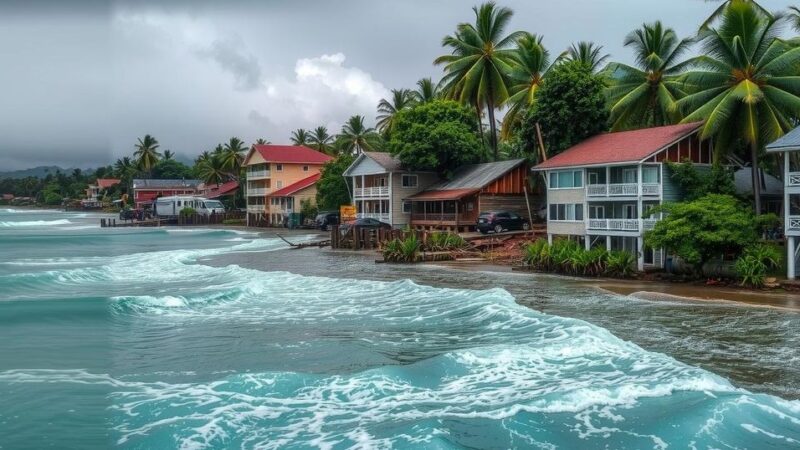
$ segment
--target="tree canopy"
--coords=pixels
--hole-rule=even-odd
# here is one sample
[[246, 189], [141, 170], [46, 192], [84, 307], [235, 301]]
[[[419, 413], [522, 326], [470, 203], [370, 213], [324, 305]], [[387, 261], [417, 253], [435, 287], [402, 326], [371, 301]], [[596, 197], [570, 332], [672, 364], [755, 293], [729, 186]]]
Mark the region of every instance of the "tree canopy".
[[398, 112], [395, 118], [395, 128], [389, 143], [390, 152], [399, 158], [403, 164], [412, 170], [433, 170], [447, 177], [452, 169], [462, 165], [480, 162], [483, 152], [483, 148], [478, 137], [477, 125], [470, 110], [453, 101], [445, 100], [435, 100]]
[[738, 199], [728, 195], [710, 194], [692, 201], [677, 203], [669, 203], [651, 208], [646, 214], [666, 213], [664, 218], [656, 222], [653, 229], [645, 233], [645, 243], [652, 248], [664, 248], [678, 256], [694, 268], [696, 274], [702, 275], [704, 265], [714, 257], [720, 257], [727, 253], [739, 253], [744, 248], [757, 240], [759, 227], [756, 218], [750, 208], [745, 207]]
[[536, 102], [524, 119], [520, 129], [520, 139], [526, 152], [536, 154], [537, 143], [536, 124], [540, 126], [545, 147], [548, 155], [555, 155], [591, 136], [606, 130], [608, 118], [604, 94], [605, 85], [602, 77], [593, 73], [589, 66], [576, 60], [559, 64], [549, 71], [548, 76], [538, 90]]
[[320, 178], [317, 183], [317, 189], [316, 200], [319, 210], [334, 210], [338, 211], [340, 206], [352, 203], [348, 186], [343, 175], [344, 171], [351, 165], [355, 158], [352, 154], [341, 154], [336, 158], [326, 163], [322, 168]]

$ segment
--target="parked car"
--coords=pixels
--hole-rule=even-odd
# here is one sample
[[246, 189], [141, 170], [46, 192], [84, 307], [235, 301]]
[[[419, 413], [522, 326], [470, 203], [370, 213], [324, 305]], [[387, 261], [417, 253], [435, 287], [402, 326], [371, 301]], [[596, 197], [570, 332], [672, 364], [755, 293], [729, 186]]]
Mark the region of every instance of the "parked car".
[[340, 221], [340, 212], [320, 212], [315, 219], [315, 223], [317, 227], [321, 230], [327, 230], [334, 226], [339, 225]]
[[339, 226], [340, 234], [345, 235], [351, 231], [353, 227], [356, 227], [364, 229], [392, 229], [392, 226], [390, 224], [382, 222], [372, 218], [362, 218], [344, 223]]
[[477, 229], [483, 234], [493, 231], [497, 233], [510, 230], [530, 230], [530, 224], [528, 220], [515, 213], [507, 211], [490, 211], [488, 212], [481, 212], [477, 220]]

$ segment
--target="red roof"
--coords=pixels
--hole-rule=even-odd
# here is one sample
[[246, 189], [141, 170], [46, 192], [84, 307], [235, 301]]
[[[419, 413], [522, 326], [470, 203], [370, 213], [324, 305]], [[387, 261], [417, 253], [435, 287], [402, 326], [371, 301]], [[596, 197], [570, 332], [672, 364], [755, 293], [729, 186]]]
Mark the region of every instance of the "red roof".
[[231, 194], [236, 191], [239, 187], [239, 183], [236, 181], [229, 181], [218, 186], [214, 185], [209, 186], [206, 192], [205, 197], [209, 199], [212, 199]]
[[268, 197], [282, 197], [289, 196], [299, 191], [309, 187], [315, 184], [319, 179], [321, 175], [320, 172], [316, 174], [289, 185], [270, 194], [268, 194]]
[[105, 189], [120, 183], [120, 179], [102, 178], [98, 178], [97, 181], [97, 186], [102, 189]]
[[619, 132], [607, 133], [593, 136], [536, 166], [533, 170], [540, 170], [557, 168], [630, 162], [638, 162], [668, 147], [672, 144], [692, 134], [700, 128], [702, 122], [689, 123]]
[[408, 200], [418, 201], [427, 200], [425, 201], [442, 200], [456, 200], [477, 192], [479, 189], [451, 189], [447, 190], [433, 190], [421, 192], [408, 198]]
[[261, 155], [267, 162], [282, 163], [319, 164], [323, 164], [332, 159], [330, 156], [305, 146], [279, 145], [266, 144], [262, 145], [254, 144], [253, 149], [261, 154]]

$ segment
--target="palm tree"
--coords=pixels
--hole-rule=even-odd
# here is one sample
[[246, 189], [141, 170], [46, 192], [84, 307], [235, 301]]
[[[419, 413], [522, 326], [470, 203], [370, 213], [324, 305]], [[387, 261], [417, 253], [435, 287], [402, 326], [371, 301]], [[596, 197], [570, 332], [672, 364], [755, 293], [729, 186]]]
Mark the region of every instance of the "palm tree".
[[207, 151], [203, 151], [195, 160], [195, 164], [200, 164], [201, 162], [211, 160], [212, 156], [211, 152]]
[[407, 89], [391, 89], [391, 100], [381, 99], [377, 107], [378, 114], [377, 117], [377, 129], [384, 134], [390, 133], [394, 127], [394, 119], [396, 114], [403, 109], [413, 106], [415, 102], [415, 96], [411, 90]]
[[125, 178], [132, 175], [136, 171], [136, 167], [129, 157], [127, 156], [117, 160], [114, 164], [114, 175], [118, 178]]
[[373, 128], [366, 127], [364, 124], [364, 116], [356, 115], [349, 118], [342, 128], [340, 133], [337, 137], [336, 144], [341, 150], [350, 153], [360, 154], [364, 151], [374, 151], [380, 143], [380, 137]]
[[217, 146], [212, 150], [212, 154], [213, 156], [217, 156], [221, 155], [224, 151], [225, 149], [223, 145], [221, 144], [217, 144]]
[[266, 145], [271, 144], [271, 142], [263, 138], [258, 138], [255, 143], [257, 145]]
[[702, 139], [714, 138], [716, 161], [737, 144], [746, 145], [749, 149], [752, 171], [756, 213], [761, 213], [760, 180], [758, 158], [765, 144], [772, 141], [791, 129], [791, 121], [800, 115], [800, 79], [797, 75], [797, 68], [800, 64], [800, 47], [793, 46], [779, 38], [779, 18], [762, 15], [750, 0], [731, 0], [722, 14], [719, 28], [705, 30], [700, 36], [703, 55], [688, 60], [694, 70], [681, 77], [692, 92], [677, 103], [688, 113], [683, 122], [704, 120], [700, 135]]
[[673, 29], [664, 27], [659, 20], [651, 24], [646, 24], [626, 35], [624, 46], [634, 48], [636, 67], [620, 63], [610, 63], [606, 71], [613, 84], [607, 92], [611, 106], [612, 130], [617, 130], [647, 126], [658, 126], [675, 123], [680, 120], [680, 113], [677, 108], [677, 99], [686, 95], [683, 89], [683, 84], [676, 77], [684, 67], [678, 60], [691, 44], [693, 39], [679, 39]]
[[137, 159], [137, 163], [140, 168], [149, 174], [153, 166], [157, 163], [161, 156], [161, 154], [157, 151], [159, 144], [155, 138], [148, 134], [143, 138], [139, 138], [137, 143], [135, 146], [136, 150], [133, 156]]
[[[738, 0], [723, 0], [721, 5], [701, 24], [700, 29], [701, 32], [708, 29], [716, 20], [722, 17], [727, 7], [733, 2]], [[751, 4], [759, 14], [762, 14], [767, 17], [771, 16], [770, 12], [759, 4], [754, 0], [743, 0]], [[705, 0], [709, 2], [717, 2], [720, 0]]]
[[231, 137], [224, 147], [219, 156], [222, 168], [228, 171], [229, 177], [238, 179], [238, 175], [240, 171], [244, 156], [247, 149], [243, 141], [236, 137]]
[[607, 54], [601, 55], [603, 47], [592, 42], [582, 41], [568, 48], [564, 57], [566, 61], [579, 61], [589, 66], [593, 72], [597, 71], [602, 64], [611, 56]]
[[328, 134], [327, 128], [323, 126], [318, 126], [313, 130], [309, 139], [309, 142], [312, 148], [323, 153], [327, 154], [331, 152], [331, 146], [333, 142], [334, 138]]
[[490, 146], [496, 160], [498, 157], [495, 108], [504, 103], [508, 97], [508, 75], [514, 63], [514, 50], [509, 47], [523, 34], [519, 32], [513, 32], [504, 37], [504, 31], [513, 14], [509, 8], [496, 8], [495, 3], [489, 2], [473, 8], [476, 18], [475, 25], [464, 23], [458, 25], [455, 33], [444, 38], [441, 45], [451, 48], [451, 54], [437, 57], [434, 64], [444, 64], [445, 77], [441, 80], [448, 97], [474, 105], [480, 122], [483, 108], [487, 108], [490, 132]]
[[513, 126], [519, 122], [521, 113], [534, 104], [536, 94], [552, 65], [549, 53], [542, 45], [542, 37], [526, 33], [517, 40], [517, 48], [515, 54], [515, 63], [509, 75], [509, 96], [505, 104], [510, 106], [503, 120], [501, 128], [501, 138], [506, 139], [510, 136]]
[[433, 83], [432, 78], [422, 78], [416, 82], [417, 88], [415, 91], [411, 91], [416, 103], [427, 103], [439, 97], [439, 89], [437, 85]]
[[168, 149], [164, 151], [163, 155], [163, 159], [166, 160], [170, 160], [174, 159], [174, 152], [172, 152], [172, 151]]
[[308, 131], [302, 128], [296, 129], [298, 130], [293, 131], [290, 139], [294, 145], [301, 146], [305, 146], [309, 144], [310, 140], [310, 135]]
[[800, 32], [800, 8], [794, 6], [790, 6], [789, 9], [789, 13], [790, 19], [795, 29], [796, 30]]
[[216, 156], [207, 152], [200, 156], [205, 156], [197, 165], [197, 174], [204, 183], [208, 185], [215, 184], [218, 186], [230, 177], [230, 173], [225, 164], [221, 155]]

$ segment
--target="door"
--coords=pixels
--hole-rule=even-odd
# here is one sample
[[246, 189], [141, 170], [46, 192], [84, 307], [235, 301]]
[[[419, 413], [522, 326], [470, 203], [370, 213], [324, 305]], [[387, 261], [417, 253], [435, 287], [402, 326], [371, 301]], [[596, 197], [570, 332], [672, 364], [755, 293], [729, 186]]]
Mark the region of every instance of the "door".
[[626, 204], [624, 205], [623, 206], [623, 218], [626, 219], [636, 219], [636, 205], [634, 204]]
[[590, 218], [593, 219], [603, 219], [605, 218], [604, 207], [605, 206], [599, 205], [590, 205], [589, 208]]
[[633, 168], [625, 168], [627, 169], [623, 169], [623, 183], [635, 183], [637, 182], [636, 175], [637, 169]]

